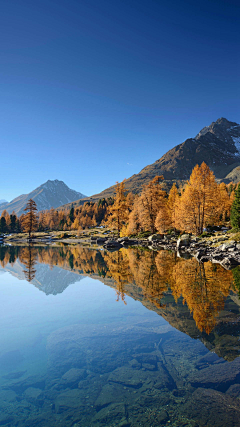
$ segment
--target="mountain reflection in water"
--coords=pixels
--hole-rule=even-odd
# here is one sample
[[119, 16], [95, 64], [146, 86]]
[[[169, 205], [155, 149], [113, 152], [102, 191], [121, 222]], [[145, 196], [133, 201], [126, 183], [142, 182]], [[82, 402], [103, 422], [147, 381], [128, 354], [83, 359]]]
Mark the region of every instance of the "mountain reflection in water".
[[[240, 390], [240, 347], [239, 334], [240, 304], [238, 294], [239, 268], [229, 271], [210, 263], [199, 264], [195, 259], [179, 259], [175, 253], [164, 251], [155, 252], [143, 249], [122, 249], [116, 252], [90, 249], [79, 246], [48, 246], [8, 247], [0, 246], [0, 270], [12, 274], [1, 275], [1, 298], [3, 307], [0, 317], [0, 425], [11, 427], [167, 427], [240, 427], [240, 410], [239, 406]], [[21, 287], [16, 279], [23, 280]]]
[[[143, 249], [123, 249], [114, 252], [102, 251], [77, 246], [43, 247], [31, 246], [27, 247], [0, 247], [0, 264], [13, 274], [16, 265], [15, 274], [20, 278], [25, 278], [46, 293], [56, 294], [62, 292], [70, 284], [79, 280], [77, 274], [101, 280], [104, 284], [116, 288], [116, 300], [121, 299], [125, 304], [125, 294], [139, 301], [149, 309], [155, 311], [169, 321], [171, 325], [195, 338], [200, 338], [209, 349], [214, 349], [222, 357], [232, 360], [240, 354], [240, 346], [238, 339], [239, 329], [240, 301], [238, 297], [238, 284], [235, 278], [239, 276], [239, 267], [231, 271], [226, 270], [218, 264], [212, 264], [211, 262], [199, 263], [195, 258], [187, 259], [177, 257], [176, 253], [165, 251], [156, 252]], [[45, 272], [46, 280], [51, 283], [51, 291], [42, 285], [44, 265], [51, 267]], [[22, 265], [24, 277], [19, 277], [19, 261]], [[59, 272], [65, 270], [65, 282], [59, 278]], [[57, 267], [61, 269], [57, 274], [52, 271]], [[222, 342], [218, 339], [220, 335], [225, 335]], [[228, 335], [231, 340], [225, 340]], [[226, 331], [230, 330], [230, 334]]]

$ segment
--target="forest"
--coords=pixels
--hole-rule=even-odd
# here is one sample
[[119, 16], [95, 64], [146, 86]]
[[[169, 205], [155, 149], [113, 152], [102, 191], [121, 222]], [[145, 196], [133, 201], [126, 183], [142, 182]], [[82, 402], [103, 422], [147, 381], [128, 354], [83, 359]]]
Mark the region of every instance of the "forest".
[[145, 232], [165, 234], [172, 231], [185, 232], [201, 235], [207, 227], [224, 226], [230, 223], [233, 229], [240, 229], [240, 186], [236, 184], [218, 183], [213, 173], [204, 162], [200, 165], [195, 165], [189, 180], [182, 189], [178, 189], [175, 182], [168, 193], [162, 189], [163, 176], [157, 176], [147, 184], [143, 186], [141, 194], [133, 194], [125, 189], [125, 179], [120, 183], [116, 183], [114, 198], [102, 199], [95, 203], [89, 201], [76, 208], [66, 209], [52, 209], [37, 213], [37, 208], [34, 201], [29, 201], [26, 207], [26, 213], [18, 217], [13, 211], [10, 215], [5, 209], [1, 214], [0, 223], [0, 233], [14, 233], [34, 231], [61, 231], [74, 230], [79, 231], [98, 226], [108, 226], [117, 232], [118, 236], [125, 236], [138, 235]]

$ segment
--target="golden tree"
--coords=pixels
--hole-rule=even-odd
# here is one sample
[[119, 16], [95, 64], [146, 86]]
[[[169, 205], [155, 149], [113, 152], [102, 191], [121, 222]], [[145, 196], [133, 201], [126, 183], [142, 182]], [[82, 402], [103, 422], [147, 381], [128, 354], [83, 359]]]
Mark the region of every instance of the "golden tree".
[[29, 234], [29, 239], [31, 239], [32, 232], [36, 230], [38, 227], [38, 218], [36, 213], [37, 211], [37, 206], [34, 200], [33, 199], [29, 199], [25, 209], [23, 210], [28, 212], [24, 215], [22, 222], [22, 226], [23, 230]]
[[216, 215], [216, 207], [217, 185], [214, 174], [204, 162], [200, 166], [196, 165], [191, 174], [190, 179], [186, 186], [184, 191], [176, 207], [176, 226], [181, 230], [198, 234], [202, 234], [204, 227], [213, 223]]
[[171, 213], [168, 207], [166, 199], [163, 199], [161, 208], [160, 209], [156, 217], [155, 226], [159, 233], [164, 233], [171, 228], [172, 223], [171, 218]]
[[106, 223], [116, 229], [119, 237], [121, 228], [127, 223], [129, 215], [129, 203], [127, 199], [127, 194], [126, 196], [127, 191], [125, 187], [125, 180], [124, 180], [120, 183], [117, 182], [116, 187], [116, 194], [114, 198], [114, 203], [109, 208], [109, 216]]
[[166, 200], [166, 192], [161, 189], [160, 181], [164, 178], [161, 176], [157, 176], [149, 182], [149, 184], [143, 186], [143, 190], [138, 200], [138, 210], [139, 220], [141, 227], [145, 230], [151, 231], [152, 233], [156, 232], [155, 222], [158, 212], [165, 206]]
[[136, 195], [133, 203], [132, 210], [129, 215], [127, 228], [126, 229], [126, 235], [136, 234], [140, 232], [141, 230], [141, 225], [139, 217], [139, 197], [137, 196]]

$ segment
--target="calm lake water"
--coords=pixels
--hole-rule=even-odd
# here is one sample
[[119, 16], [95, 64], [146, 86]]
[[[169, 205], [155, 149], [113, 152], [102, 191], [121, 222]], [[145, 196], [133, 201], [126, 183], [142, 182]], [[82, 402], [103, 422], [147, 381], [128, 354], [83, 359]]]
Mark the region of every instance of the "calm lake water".
[[0, 426], [35, 427], [66, 427], [117, 426], [121, 427], [158, 426], [193, 426], [224, 427], [240, 426], [240, 307], [239, 290], [240, 272], [239, 268], [229, 271], [210, 263], [200, 264], [194, 259], [183, 259], [170, 252], [164, 251], [157, 252], [140, 249], [125, 249], [115, 252], [99, 251], [78, 246], [38, 247], [0, 247], [0, 422]]

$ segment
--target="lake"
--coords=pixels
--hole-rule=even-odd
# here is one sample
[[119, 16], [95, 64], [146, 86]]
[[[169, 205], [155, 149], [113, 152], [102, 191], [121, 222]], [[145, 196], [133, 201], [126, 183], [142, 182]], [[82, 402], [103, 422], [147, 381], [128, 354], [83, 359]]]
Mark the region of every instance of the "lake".
[[179, 258], [176, 253], [141, 249], [123, 249], [114, 252], [92, 249], [81, 246], [46, 246], [0, 246], [0, 298], [1, 302], [0, 325], [0, 426], [19, 427], [49, 426], [70, 427], [113, 426], [130, 427], [172, 426], [181, 427], [224, 427], [240, 426], [240, 269], [226, 270], [219, 265], [208, 262], [200, 264], [193, 258]]

